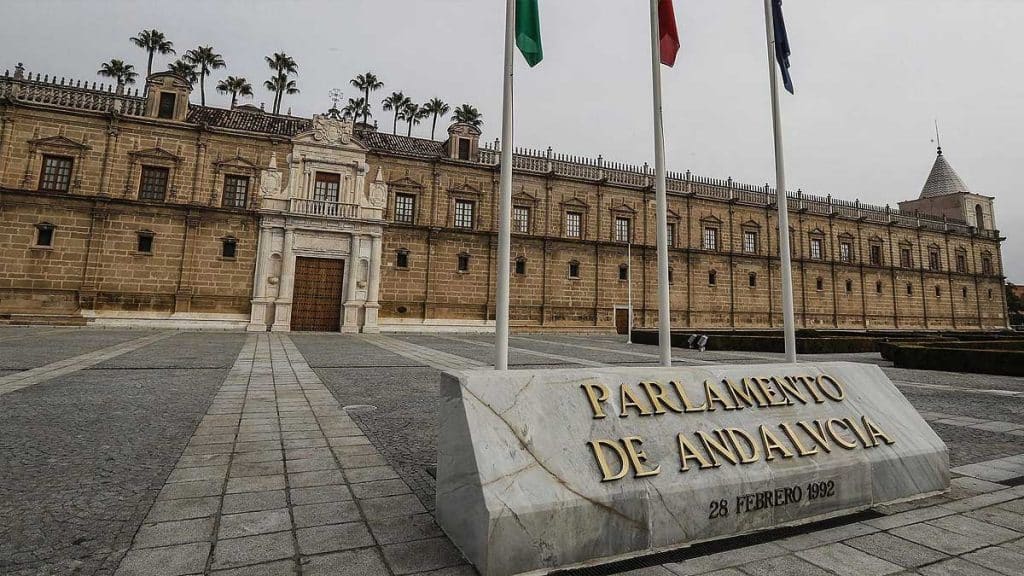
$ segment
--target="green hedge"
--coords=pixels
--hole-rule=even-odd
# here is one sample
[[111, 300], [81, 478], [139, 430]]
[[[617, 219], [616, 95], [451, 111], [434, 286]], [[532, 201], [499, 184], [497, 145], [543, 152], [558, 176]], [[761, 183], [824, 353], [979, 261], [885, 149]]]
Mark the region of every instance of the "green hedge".
[[1018, 350], [988, 349], [974, 349], [939, 347], [912, 345], [899, 345], [892, 348], [892, 357], [895, 367], [904, 368], [1015, 376], [1024, 376], [1024, 351]]

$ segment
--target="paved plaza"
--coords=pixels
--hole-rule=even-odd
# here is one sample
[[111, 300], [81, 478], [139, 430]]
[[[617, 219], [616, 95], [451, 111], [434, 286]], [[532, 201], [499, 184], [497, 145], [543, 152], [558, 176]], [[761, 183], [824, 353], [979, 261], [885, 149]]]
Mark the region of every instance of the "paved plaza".
[[[3, 326], [0, 341], [0, 575], [176, 576], [181, 575], [397, 575], [468, 576], [475, 574], [433, 521], [438, 391], [443, 372], [488, 366], [493, 352], [493, 336], [454, 334], [419, 335], [259, 334]], [[787, 529], [694, 548], [645, 567], [624, 563], [586, 574], [757, 576], [762, 575], [1016, 575], [1024, 572], [1024, 379], [895, 369], [875, 353], [813, 357], [879, 364], [948, 445], [954, 476], [950, 493], [913, 503], [893, 505], [807, 529]], [[622, 337], [543, 334], [511, 337], [510, 365], [515, 369], [656, 365], [656, 347], [625, 344]], [[782, 355], [676, 350], [678, 365], [780, 362]]]

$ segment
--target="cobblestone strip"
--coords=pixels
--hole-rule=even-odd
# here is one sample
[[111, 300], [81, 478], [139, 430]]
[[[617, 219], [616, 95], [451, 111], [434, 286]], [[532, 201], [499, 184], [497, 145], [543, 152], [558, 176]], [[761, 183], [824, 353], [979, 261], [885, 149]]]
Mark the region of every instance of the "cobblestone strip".
[[[529, 338], [513, 336], [512, 339], [530, 342], [537, 342], [594, 351], [624, 355], [653, 360], [660, 360], [660, 355], [656, 354], [594, 346], [547, 340], [536, 338]], [[673, 356], [673, 363], [703, 365], [721, 363], [719, 362]], [[527, 348], [522, 350], [530, 351]]]
[[61, 376], [87, 368], [108, 360], [139, 349], [175, 335], [174, 331], [153, 334], [127, 342], [114, 345], [96, 351], [55, 362], [35, 368], [0, 377], [0, 396], [18, 390]]
[[493, 365], [487, 363], [440, 351], [427, 347], [381, 335], [364, 335], [363, 339], [367, 342], [386, 350], [393, 352], [406, 358], [443, 371], [454, 371], [488, 367]]
[[894, 383], [898, 385], [949, 392], [991, 395], [1009, 397], [1024, 398], [1024, 391], [959, 387], [946, 385], [925, 383], [900, 380], [893, 380]]
[[1020, 437], [1024, 437], [1024, 424], [1002, 421], [959, 416], [935, 412], [920, 412], [921, 416], [927, 421], [934, 423], [999, 433], [1003, 433]]
[[[605, 363], [561, 355], [513, 347], [508, 349], [544, 358], [548, 358], [559, 362], [575, 364], [593, 367], [606, 367], [611, 365]], [[494, 343], [449, 336], [435, 335], [436, 338], [484, 347], [493, 348], [495, 347]]]

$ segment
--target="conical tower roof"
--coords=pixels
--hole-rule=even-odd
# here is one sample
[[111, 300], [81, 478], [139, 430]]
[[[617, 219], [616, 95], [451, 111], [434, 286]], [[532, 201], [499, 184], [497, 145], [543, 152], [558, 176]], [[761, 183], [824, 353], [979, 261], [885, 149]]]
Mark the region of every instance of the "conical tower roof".
[[960, 193], [970, 193], [969, 189], [956, 172], [946, 160], [940, 147], [937, 152], [937, 156], [927, 180], [922, 190], [920, 199]]

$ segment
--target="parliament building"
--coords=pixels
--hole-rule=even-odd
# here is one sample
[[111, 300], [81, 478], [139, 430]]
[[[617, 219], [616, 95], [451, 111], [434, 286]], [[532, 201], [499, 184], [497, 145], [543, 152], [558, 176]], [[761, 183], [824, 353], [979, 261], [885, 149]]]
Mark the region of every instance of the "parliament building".
[[[498, 217], [499, 143], [482, 143], [480, 129], [467, 124], [451, 124], [444, 141], [397, 136], [345, 120], [335, 109], [307, 118], [271, 114], [248, 104], [229, 109], [193, 105], [189, 82], [168, 72], [151, 74], [140, 93], [29, 74], [20, 67], [0, 78], [0, 323], [136, 325], [357, 332], [424, 330], [490, 330], [494, 321]], [[994, 224], [993, 198], [970, 192], [940, 151], [919, 197], [891, 207], [789, 192], [796, 319], [799, 327], [845, 329], [981, 330], [1007, 327], [1000, 235]], [[510, 315], [518, 330], [624, 330], [630, 277], [636, 326], [657, 325], [653, 169], [547, 151], [515, 150]], [[777, 214], [774, 189], [686, 174], [670, 172], [668, 184], [672, 324], [678, 328], [767, 328], [782, 326]]]

